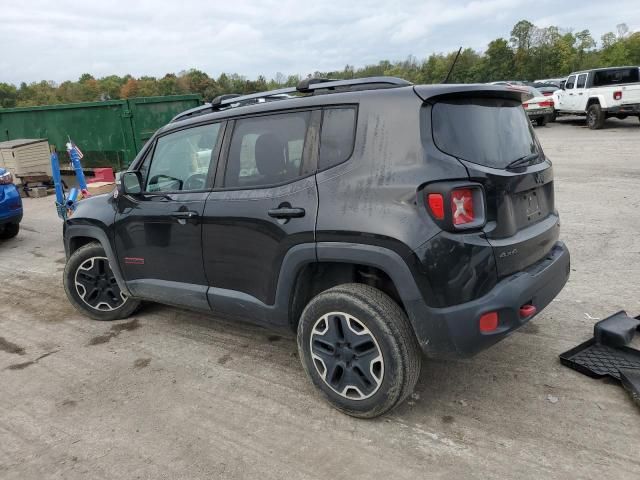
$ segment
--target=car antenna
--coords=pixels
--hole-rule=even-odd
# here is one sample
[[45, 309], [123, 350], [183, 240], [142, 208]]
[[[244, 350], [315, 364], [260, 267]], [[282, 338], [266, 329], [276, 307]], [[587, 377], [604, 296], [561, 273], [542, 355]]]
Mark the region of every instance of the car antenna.
[[443, 81], [442, 83], [447, 83], [455, 65], [461, 53], [462, 49], [462, 47], [460, 47], [452, 63], [447, 75]]

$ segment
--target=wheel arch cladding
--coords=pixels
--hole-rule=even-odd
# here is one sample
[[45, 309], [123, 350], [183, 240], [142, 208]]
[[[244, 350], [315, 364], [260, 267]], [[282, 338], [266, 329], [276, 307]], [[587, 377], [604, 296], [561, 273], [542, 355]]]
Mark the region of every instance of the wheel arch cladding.
[[96, 226], [84, 225], [70, 225], [66, 228], [64, 236], [65, 248], [67, 259], [79, 248], [89, 243], [94, 242], [99, 243], [104, 250], [119, 287], [124, 294], [131, 296], [131, 294], [122, 275], [119, 263], [107, 235], [103, 230]]
[[[317, 265], [325, 263], [345, 264], [345, 270], [354, 265], [374, 267], [384, 273], [390, 280], [398, 296], [388, 295], [406, 312], [415, 333], [418, 333], [418, 323], [425, 321], [420, 314], [416, 314], [414, 307], [423, 303], [423, 297], [407, 264], [397, 252], [384, 247], [374, 245], [339, 242], [317, 242]], [[296, 301], [301, 302], [295, 298], [296, 289], [291, 291], [290, 316], [290, 326], [296, 328], [299, 318], [296, 318]], [[300, 265], [296, 272], [296, 285], [298, 282], [300, 273], [304, 270], [305, 265]], [[354, 282], [344, 272], [344, 283]], [[304, 308], [298, 305], [300, 314]], [[327, 289], [337, 285], [326, 285]]]

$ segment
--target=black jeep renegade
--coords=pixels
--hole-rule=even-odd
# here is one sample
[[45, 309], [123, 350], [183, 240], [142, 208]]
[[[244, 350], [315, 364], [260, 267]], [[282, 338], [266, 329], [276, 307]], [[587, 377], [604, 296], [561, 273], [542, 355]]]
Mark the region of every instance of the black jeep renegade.
[[297, 87], [250, 95], [218, 97], [210, 104], [183, 113], [155, 134], [122, 177], [114, 193], [82, 200], [63, 230], [68, 260], [63, 279], [69, 300], [82, 312], [97, 320], [114, 320], [133, 315], [142, 299], [181, 306], [297, 332], [299, 355], [307, 375], [333, 406], [353, 416], [374, 417], [392, 409], [411, 393], [418, 378], [423, 353], [429, 356], [470, 356], [504, 338], [540, 312], [561, 291], [569, 275], [569, 252], [559, 237], [559, 216], [554, 207], [553, 171], [522, 108], [522, 92], [492, 85], [414, 85], [396, 78], [380, 77], [342, 81], [308, 79]]

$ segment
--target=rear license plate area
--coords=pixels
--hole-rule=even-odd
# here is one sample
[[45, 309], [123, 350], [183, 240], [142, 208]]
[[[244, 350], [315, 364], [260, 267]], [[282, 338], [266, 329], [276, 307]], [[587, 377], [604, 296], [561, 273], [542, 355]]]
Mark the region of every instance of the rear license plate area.
[[548, 201], [545, 194], [544, 187], [538, 187], [538, 188], [516, 193], [513, 202], [514, 210], [517, 216], [519, 226], [522, 227], [546, 218], [549, 213]]

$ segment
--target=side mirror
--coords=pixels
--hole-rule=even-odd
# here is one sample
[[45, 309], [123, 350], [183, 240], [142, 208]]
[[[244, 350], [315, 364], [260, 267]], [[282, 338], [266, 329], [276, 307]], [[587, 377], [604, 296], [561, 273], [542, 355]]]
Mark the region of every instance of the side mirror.
[[123, 172], [120, 177], [120, 188], [122, 193], [128, 195], [134, 195], [142, 193], [142, 183], [141, 176], [139, 172], [131, 172]]

